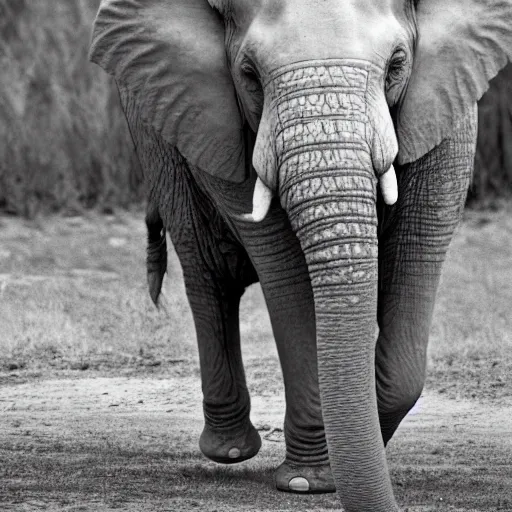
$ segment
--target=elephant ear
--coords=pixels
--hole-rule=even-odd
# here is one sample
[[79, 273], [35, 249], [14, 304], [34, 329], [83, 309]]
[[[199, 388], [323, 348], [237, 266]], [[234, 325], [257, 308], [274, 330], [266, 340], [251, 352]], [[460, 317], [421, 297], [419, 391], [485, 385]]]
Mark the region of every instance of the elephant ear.
[[89, 58], [115, 77], [122, 97], [128, 97], [137, 108], [137, 114], [166, 141], [177, 148], [188, 162], [217, 177], [237, 182], [245, 179], [245, 164], [242, 123], [225, 52], [223, 22], [206, 0], [102, 0], [94, 25]]
[[418, 0], [416, 9], [418, 32], [418, 38], [413, 69], [405, 96], [398, 112], [397, 121], [397, 132], [399, 144], [398, 163], [403, 164], [414, 161], [425, 154], [453, 132], [455, 126], [487, 89], [489, 80], [493, 78], [512, 56], [512, 0]]

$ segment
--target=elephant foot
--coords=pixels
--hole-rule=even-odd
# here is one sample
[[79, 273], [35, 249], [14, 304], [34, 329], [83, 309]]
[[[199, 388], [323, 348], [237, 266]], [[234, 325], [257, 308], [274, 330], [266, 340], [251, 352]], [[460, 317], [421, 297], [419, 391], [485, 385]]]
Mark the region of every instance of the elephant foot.
[[222, 430], [214, 430], [206, 424], [200, 437], [199, 444], [202, 453], [211, 460], [218, 463], [229, 464], [238, 463], [249, 459], [253, 457], [257, 454], [261, 447], [262, 442], [259, 434], [250, 421], [249, 421], [244, 428], [235, 430], [224, 429]]
[[276, 486], [279, 491], [304, 494], [332, 493], [336, 491], [329, 463], [318, 465], [305, 465], [295, 464], [285, 461], [277, 469], [275, 475]]

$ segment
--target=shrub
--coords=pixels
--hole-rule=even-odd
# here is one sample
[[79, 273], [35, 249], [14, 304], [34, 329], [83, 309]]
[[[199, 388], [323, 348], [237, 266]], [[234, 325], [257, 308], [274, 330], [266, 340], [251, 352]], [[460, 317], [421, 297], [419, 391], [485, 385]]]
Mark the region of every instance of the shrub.
[[141, 175], [135, 159], [131, 140], [112, 79], [96, 66], [88, 62], [87, 56], [91, 27], [100, 0], [53, 0], [49, 2], [35, 2], [24, 0], [0, 0], [0, 64], [2, 68], [2, 82], [0, 86], [0, 186], [0, 208], [9, 213], [31, 216], [40, 211], [68, 210], [74, 212], [93, 206], [109, 208], [115, 205], [126, 206], [141, 199], [143, 195]]
[[470, 205], [489, 206], [503, 199], [510, 199], [512, 195], [512, 64], [509, 63], [491, 83], [489, 90], [479, 102], [479, 129], [474, 178], [469, 197]]

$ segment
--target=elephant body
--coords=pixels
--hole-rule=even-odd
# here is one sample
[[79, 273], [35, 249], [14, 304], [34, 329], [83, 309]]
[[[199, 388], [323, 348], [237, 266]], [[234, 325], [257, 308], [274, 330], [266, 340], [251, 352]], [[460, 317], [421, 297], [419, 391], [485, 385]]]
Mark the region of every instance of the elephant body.
[[457, 1], [447, 10], [439, 0], [328, 1], [250, 0], [103, 0], [95, 26], [90, 56], [114, 76], [149, 190], [146, 221], [148, 229], [148, 280], [152, 299], [157, 302], [166, 265], [165, 231], [169, 232], [183, 269], [187, 295], [193, 314], [199, 347], [205, 426], [198, 444], [207, 458], [224, 463], [239, 462], [256, 455], [262, 443], [250, 420], [250, 404], [240, 350], [239, 301], [246, 287], [258, 280], [262, 286], [283, 371], [286, 400], [285, 428], [286, 458], [275, 474], [279, 490], [299, 492], [338, 492], [346, 511], [396, 512], [384, 447], [421, 393], [424, 384], [428, 336], [441, 268], [453, 233], [460, 219], [471, 175], [476, 143], [476, 101], [492, 77], [511, 54], [512, 1]]

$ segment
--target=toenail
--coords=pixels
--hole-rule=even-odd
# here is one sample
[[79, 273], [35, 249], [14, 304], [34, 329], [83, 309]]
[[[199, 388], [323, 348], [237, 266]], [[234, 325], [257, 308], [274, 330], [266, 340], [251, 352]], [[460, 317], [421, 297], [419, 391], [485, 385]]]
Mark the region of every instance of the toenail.
[[238, 458], [240, 457], [241, 453], [239, 449], [237, 448], [231, 448], [228, 453], [229, 458], [233, 459]]
[[289, 482], [289, 489], [293, 491], [301, 492], [305, 492], [309, 491], [309, 483], [306, 478], [302, 477], [293, 477]]

